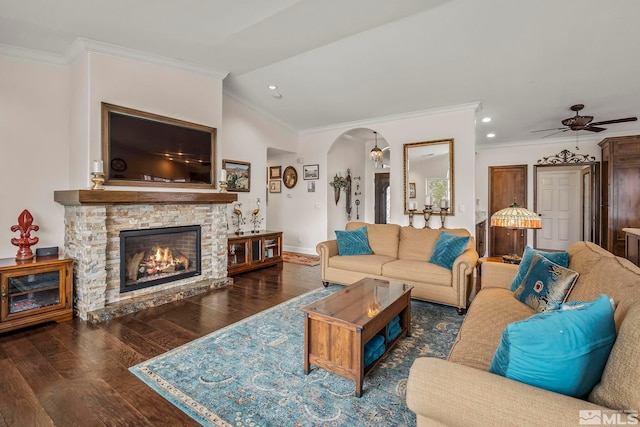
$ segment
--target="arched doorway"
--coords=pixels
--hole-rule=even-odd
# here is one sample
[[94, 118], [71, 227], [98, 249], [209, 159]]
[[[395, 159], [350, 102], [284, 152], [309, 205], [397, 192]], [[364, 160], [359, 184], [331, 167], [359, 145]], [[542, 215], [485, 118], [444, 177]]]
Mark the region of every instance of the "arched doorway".
[[[334, 230], [343, 230], [347, 222], [352, 221], [376, 222], [376, 185], [375, 181], [377, 173], [385, 173], [389, 175], [390, 152], [388, 144], [382, 135], [377, 134], [377, 146], [383, 150], [383, 160], [376, 166], [370, 158], [370, 151], [374, 148], [376, 139], [373, 128], [355, 128], [345, 132], [338, 137], [331, 146], [327, 154], [327, 175], [330, 181], [336, 176], [346, 177], [348, 169], [351, 177], [351, 196], [350, 217], [348, 217], [346, 204], [347, 200], [343, 190], [337, 204], [335, 200], [333, 187], [327, 193], [327, 237], [331, 239], [335, 238]], [[387, 186], [385, 190], [386, 209], [388, 209], [390, 191]]]

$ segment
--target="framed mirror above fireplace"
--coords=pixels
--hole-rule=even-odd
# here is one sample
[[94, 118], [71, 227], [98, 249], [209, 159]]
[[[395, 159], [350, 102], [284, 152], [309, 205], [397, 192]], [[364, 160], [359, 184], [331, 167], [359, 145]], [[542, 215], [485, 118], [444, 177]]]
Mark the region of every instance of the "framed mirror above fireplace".
[[216, 173], [215, 166], [216, 128], [107, 103], [102, 103], [101, 125], [102, 153], [105, 175], [105, 184], [117, 186], [145, 186], [214, 189]]

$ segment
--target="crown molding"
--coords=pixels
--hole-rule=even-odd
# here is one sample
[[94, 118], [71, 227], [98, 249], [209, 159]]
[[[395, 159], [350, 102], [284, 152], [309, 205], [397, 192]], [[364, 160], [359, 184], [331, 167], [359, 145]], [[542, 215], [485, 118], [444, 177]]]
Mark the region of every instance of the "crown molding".
[[66, 59], [61, 55], [59, 55], [42, 51], [25, 48], [4, 44], [0, 44], [0, 55], [15, 58], [61, 66], [68, 66]]
[[122, 58], [129, 59], [161, 66], [173, 68], [192, 72], [211, 76], [222, 80], [228, 75], [228, 71], [218, 69], [191, 63], [145, 52], [110, 44], [84, 38], [78, 38], [65, 50], [64, 57], [69, 65], [78, 58], [86, 53], [90, 52], [104, 54]]
[[383, 122], [395, 121], [400, 120], [434, 115], [438, 115], [466, 111], [473, 111], [474, 113], [481, 109], [481, 102], [473, 102], [471, 103], [461, 104], [457, 105], [432, 109], [411, 112], [393, 115], [375, 117], [356, 121], [346, 122], [320, 127], [301, 130], [299, 134], [303, 135], [346, 128], [365, 127]]
[[297, 135], [301, 134], [299, 130], [294, 128], [257, 106], [256, 105], [237, 93], [231, 90], [223, 85], [223, 95], [231, 98], [249, 109], [250, 109], [271, 121], [275, 122], [289, 131]]
[[227, 71], [222, 70], [148, 53], [106, 43], [99, 42], [83, 38], [78, 38], [65, 50], [64, 54], [61, 55], [4, 44], [0, 44], [0, 55], [16, 58], [68, 67], [76, 60], [83, 55], [89, 52], [104, 54], [122, 58], [129, 59], [152, 64], [196, 73], [210, 76], [222, 80], [228, 75]]
[[[560, 144], [576, 144], [576, 135], [558, 138], [550, 138], [504, 142], [488, 143], [476, 144], [476, 151], [515, 147], [534, 146]], [[608, 132], [605, 134], [593, 134], [587, 135], [583, 134], [579, 135], [578, 144], [599, 142], [604, 139], [612, 137], [636, 135], [640, 134], [640, 129], [637, 130], [635, 130], [620, 132]]]

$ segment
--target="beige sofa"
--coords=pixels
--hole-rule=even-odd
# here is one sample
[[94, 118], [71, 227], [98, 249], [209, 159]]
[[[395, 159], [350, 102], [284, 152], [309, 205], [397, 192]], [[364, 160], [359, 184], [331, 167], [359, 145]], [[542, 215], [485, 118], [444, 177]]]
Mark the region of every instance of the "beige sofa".
[[534, 314], [530, 308], [516, 299], [509, 288], [518, 266], [498, 263], [483, 263], [481, 289], [471, 305], [447, 361], [433, 358], [418, 358], [412, 366], [407, 385], [407, 406], [417, 414], [417, 426], [452, 426], [521, 425], [560, 426], [579, 425], [580, 411], [593, 410], [592, 415], [601, 414], [603, 423], [613, 420], [618, 424], [629, 421], [627, 414], [611, 412], [614, 410], [627, 410], [640, 412], [640, 269], [627, 260], [614, 256], [593, 243], [577, 242], [568, 249], [570, 260], [569, 268], [581, 273], [567, 301], [590, 301], [605, 293], [617, 303], [614, 314], [617, 336], [600, 382], [590, 393], [586, 401], [559, 394], [489, 373], [488, 369], [504, 329], [509, 323], [524, 319]]
[[[371, 277], [413, 284], [412, 298], [427, 300], [456, 307], [460, 313], [466, 311], [469, 295], [473, 285], [473, 271], [478, 258], [473, 237], [471, 237], [464, 253], [455, 260], [451, 270], [428, 262], [433, 252], [442, 229], [418, 229], [408, 226], [402, 227], [395, 224], [370, 224], [362, 222], [349, 222], [345, 228], [351, 230], [366, 226], [369, 245], [373, 251], [372, 255], [339, 256], [336, 239], [318, 243], [316, 249], [321, 258], [321, 277], [324, 284], [333, 283], [350, 285], [365, 277]], [[470, 233], [464, 229], [445, 229], [448, 233], [467, 237]]]

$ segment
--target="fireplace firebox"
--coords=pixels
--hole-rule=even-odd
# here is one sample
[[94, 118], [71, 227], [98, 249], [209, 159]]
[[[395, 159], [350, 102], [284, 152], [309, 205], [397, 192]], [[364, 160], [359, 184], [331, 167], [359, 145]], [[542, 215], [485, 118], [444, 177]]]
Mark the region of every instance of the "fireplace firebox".
[[139, 289], [158, 285], [201, 274], [201, 231], [199, 225], [157, 228], [140, 230], [126, 230], [120, 232], [120, 293], [128, 292]]

